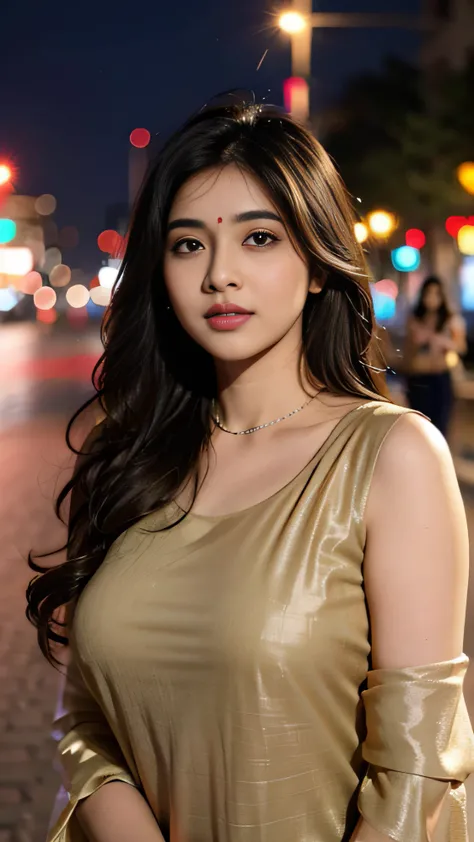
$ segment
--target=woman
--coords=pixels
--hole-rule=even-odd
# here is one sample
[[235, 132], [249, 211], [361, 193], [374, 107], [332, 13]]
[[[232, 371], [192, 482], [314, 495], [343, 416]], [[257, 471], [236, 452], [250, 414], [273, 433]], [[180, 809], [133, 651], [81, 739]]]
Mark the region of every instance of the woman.
[[448, 305], [445, 292], [441, 282], [436, 276], [430, 276], [424, 282], [421, 288], [419, 300], [407, 325], [407, 338], [405, 355], [407, 375], [407, 396], [411, 407], [427, 415], [443, 434], [447, 435], [453, 403], [453, 391], [450, 368], [448, 364], [448, 352], [454, 352], [459, 355], [465, 354], [467, 349], [464, 324], [462, 319], [452, 313]]
[[[236, 105], [211, 108], [194, 117], [164, 148], [146, 180], [131, 226], [121, 278], [110, 306], [96, 400], [104, 412], [57, 504], [73, 489], [67, 562], [34, 580], [29, 589], [29, 616], [38, 627], [40, 647], [51, 656], [51, 640], [72, 642], [63, 713], [56, 725], [69, 800], [50, 833], [49, 842], [161, 842], [304, 842], [425, 840], [441, 809], [464, 829], [463, 781], [474, 765], [473, 739], [461, 691], [467, 660], [462, 654], [468, 556], [464, 511], [446, 442], [425, 418], [390, 404], [370, 360], [374, 320], [363, 254], [353, 235], [353, 218], [343, 187], [328, 156], [309, 133], [275, 108]], [[58, 610], [67, 605], [67, 635], [58, 633]]]

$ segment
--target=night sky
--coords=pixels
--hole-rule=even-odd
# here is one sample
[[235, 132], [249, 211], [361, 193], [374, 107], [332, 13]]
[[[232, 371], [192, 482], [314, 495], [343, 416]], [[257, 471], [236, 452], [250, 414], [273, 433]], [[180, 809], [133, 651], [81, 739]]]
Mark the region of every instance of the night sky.
[[[74, 225], [79, 229], [80, 246], [64, 253], [65, 263], [95, 273], [102, 262], [95, 240], [104, 226], [106, 206], [127, 199], [127, 163], [130, 131], [136, 127], [147, 127], [154, 135], [165, 136], [217, 92], [236, 87], [251, 88], [260, 96], [281, 106], [283, 81], [290, 73], [290, 48], [287, 36], [275, 30], [275, 13], [283, 7], [264, 0], [156, 0], [152, 3], [130, 3], [123, 5], [102, 0], [72, 4], [55, 0], [5, 3], [2, 10], [0, 157], [12, 160], [18, 171], [17, 191], [28, 194], [53, 193], [59, 204], [54, 218], [59, 226]], [[313, 106], [332, 103], [351, 74], [378, 67], [387, 52], [415, 60], [419, 41], [416, 33], [397, 30], [326, 30], [313, 36]], [[314, 11], [381, 11], [414, 12], [415, 0], [330, 0], [314, 2]], [[258, 73], [257, 66], [266, 48], [268, 53]]]

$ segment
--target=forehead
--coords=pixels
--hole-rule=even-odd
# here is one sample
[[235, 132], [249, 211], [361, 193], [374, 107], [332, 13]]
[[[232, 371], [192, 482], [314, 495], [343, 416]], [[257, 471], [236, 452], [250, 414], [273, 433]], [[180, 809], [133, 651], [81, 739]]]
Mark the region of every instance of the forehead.
[[256, 178], [249, 173], [243, 172], [235, 165], [231, 164], [227, 166], [204, 171], [190, 178], [180, 189], [175, 198], [172, 209], [173, 213], [180, 213], [186, 211], [187, 215], [192, 214], [203, 217], [207, 213], [222, 216], [228, 213], [234, 214], [248, 210], [257, 209], [275, 209], [275, 205], [264, 188]]

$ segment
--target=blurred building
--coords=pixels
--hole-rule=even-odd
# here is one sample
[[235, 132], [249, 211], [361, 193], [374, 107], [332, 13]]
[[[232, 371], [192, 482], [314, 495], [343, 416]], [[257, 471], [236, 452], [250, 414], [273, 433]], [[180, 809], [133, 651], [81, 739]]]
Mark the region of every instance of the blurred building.
[[428, 69], [441, 69], [447, 65], [459, 70], [465, 65], [470, 54], [474, 54], [474, 0], [422, 0], [424, 14], [431, 20], [432, 24], [429, 34], [424, 41], [422, 49], [422, 63]]

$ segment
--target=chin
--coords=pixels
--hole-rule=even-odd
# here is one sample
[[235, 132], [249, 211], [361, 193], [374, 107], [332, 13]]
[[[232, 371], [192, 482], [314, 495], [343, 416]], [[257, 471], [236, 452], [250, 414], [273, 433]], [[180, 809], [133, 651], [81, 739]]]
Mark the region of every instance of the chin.
[[270, 349], [279, 341], [266, 343], [255, 343], [236, 341], [236, 337], [227, 342], [225, 338], [223, 341], [202, 343], [202, 347], [212, 356], [215, 362], [230, 363], [243, 363], [261, 356]]

